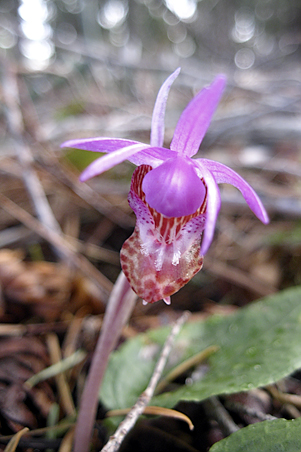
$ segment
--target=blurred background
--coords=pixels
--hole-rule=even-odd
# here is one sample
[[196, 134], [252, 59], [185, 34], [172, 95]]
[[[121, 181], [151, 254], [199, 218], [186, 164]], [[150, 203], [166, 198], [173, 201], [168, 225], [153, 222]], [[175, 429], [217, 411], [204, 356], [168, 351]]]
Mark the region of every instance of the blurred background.
[[[192, 291], [201, 291], [196, 298], [241, 304], [249, 300], [301, 282], [301, 223], [300, 177], [301, 145], [301, 4], [299, 0], [109, 0], [105, 1], [61, 0], [0, 0], [0, 47], [2, 96], [0, 131], [1, 193], [48, 226], [52, 226], [82, 253], [111, 281], [115, 280], [120, 269], [118, 255], [122, 243], [131, 234], [135, 221], [126, 199], [134, 166], [126, 162], [86, 184], [78, 183], [79, 172], [96, 156], [86, 152], [60, 149], [60, 143], [68, 139], [102, 135], [129, 138], [149, 142], [151, 115], [157, 92], [165, 78], [180, 65], [182, 70], [171, 91], [167, 106], [165, 144], [169, 145], [178, 118], [192, 96], [219, 73], [226, 74], [228, 81], [226, 91], [200, 150], [200, 155], [221, 161], [237, 170], [259, 193], [272, 219], [270, 226], [263, 226], [248, 209], [238, 191], [227, 186], [222, 187], [223, 205], [217, 227], [216, 238], [205, 261], [204, 270], [191, 283]], [[47, 246], [37, 231], [29, 231], [23, 220], [2, 200], [0, 247], [22, 248], [27, 259], [57, 260], [52, 247]], [[37, 187], [30, 187], [33, 178], [25, 172], [29, 161], [51, 209], [49, 224], [37, 202]], [[183, 293], [183, 305], [191, 309], [195, 308], [190, 296]], [[112, 287], [107, 283], [105, 294]]]
[[301, 6], [298, 0], [237, 1], [233, 0], [111, 0], [103, 1], [63, 0], [2, 0], [0, 6], [1, 15], [0, 44], [3, 54], [14, 49], [15, 55], [19, 55], [24, 66], [30, 70], [44, 70], [54, 64], [63, 66], [66, 74], [74, 64], [78, 64], [85, 57], [123, 68], [141, 66], [148, 69], [160, 69], [170, 70], [180, 64], [195, 71], [207, 72], [222, 70], [234, 77], [241, 70], [269, 70], [281, 67], [284, 62], [293, 64], [300, 53], [300, 28]]

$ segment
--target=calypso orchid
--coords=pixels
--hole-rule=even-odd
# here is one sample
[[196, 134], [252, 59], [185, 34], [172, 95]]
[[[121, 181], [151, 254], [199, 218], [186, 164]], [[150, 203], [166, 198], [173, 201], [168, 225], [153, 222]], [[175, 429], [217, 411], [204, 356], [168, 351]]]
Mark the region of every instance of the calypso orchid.
[[164, 118], [167, 99], [170, 87], [181, 70], [177, 69], [163, 84], [159, 91], [153, 111], [150, 145], [131, 140], [104, 137], [72, 140], [65, 142], [62, 146], [98, 152], [104, 152], [108, 154], [97, 159], [84, 170], [80, 178], [82, 182], [100, 174], [126, 159], [138, 166], [133, 174], [128, 201], [137, 218], [136, 226], [133, 234], [124, 244], [121, 250], [121, 263], [122, 269], [132, 288], [145, 302], [154, 302], [162, 299], [169, 304], [171, 296], [189, 281], [202, 267], [204, 254], [207, 252], [213, 238], [215, 226], [221, 202], [219, 190], [217, 184], [224, 183], [231, 184], [240, 190], [250, 208], [263, 223], [268, 223], [268, 216], [258, 196], [246, 181], [230, 168], [218, 162], [203, 158], [191, 159], [197, 152], [215, 111], [225, 86], [225, 77], [221, 75], [216, 77], [210, 86], [206, 87], [193, 98], [183, 112], [177, 124], [169, 149], [163, 147], [164, 133]]

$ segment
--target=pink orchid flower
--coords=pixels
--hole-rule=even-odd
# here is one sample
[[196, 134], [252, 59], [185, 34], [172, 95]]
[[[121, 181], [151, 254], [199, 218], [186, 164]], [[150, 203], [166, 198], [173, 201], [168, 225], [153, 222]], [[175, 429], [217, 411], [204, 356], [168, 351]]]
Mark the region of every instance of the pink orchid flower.
[[129, 203], [136, 215], [137, 221], [133, 235], [125, 242], [121, 250], [121, 263], [122, 269], [132, 288], [146, 303], [162, 299], [169, 304], [171, 296], [183, 286], [201, 269], [204, 255], [208, 250], [213, 238], [215, 226], [221, 203], [220, 193], [217, 184], [224, 183], [231, 184], [240, 190], [251, 210], [265, 224], [269, 222], [268, 216], [257, 194], [245, 180], [230, 168], [218, 162], [203, 158], [191, 159], [198, 151], [218, 104], [225, 86], [225, 77], [221, 75], [217, 76], [209, 87], [206, 87], [196, 95], [184, 110], [177, 124], [169, 150], [163, 147], [164, 133], [164, 118], [167, 99], [170, 87], [181, 70], [177, 69], [163, 84], [158, 94], [154, 108], [152, 120], [150, 145], [131, 140], [103, 137], [71, 140], [63, 143], [62, 147], [69, 147], [98, 152], [104, 152], [108, 154], [97, 159], [84, 170], [80, 177], [81, 181], [85, 181], [109, 169], [127, 159], [138, 166], [133, 174], [129, 196]]

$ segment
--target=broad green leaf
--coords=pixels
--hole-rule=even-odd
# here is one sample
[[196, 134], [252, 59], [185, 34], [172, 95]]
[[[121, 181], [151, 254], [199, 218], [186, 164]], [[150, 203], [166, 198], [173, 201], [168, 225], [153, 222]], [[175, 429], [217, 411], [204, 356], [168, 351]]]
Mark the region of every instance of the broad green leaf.
[[300, 452], [301, 448], [301, 419], [300, 418], [292, 420], [279, 419], [271, 421], [266, 421], [250, 425], [232, 434], [228, 437], [218, 442], [211, 447], [209, 452], [283, 452]]
[[110, 409], [115, 409], [131, 407], [136, 401], [138, 397], [146, 388], [153, 370], [155, 362], [154, 358], [157, 357], [160, 347], [149, 340], [146, 335], [140, 335], [133, 339], [129, 340], [115, 352], [111, 355], [108, 368], [104, 378], [100, 396], [102, 402]]
[[[152, 404], [171, 408], [180, 400], [190, 400], [199, 401], [214, 395], [244, 391], [276, 382], [301, 367], [301, 287], [296, 287], [266, 298], [238, 311], [228, 317], [212, 316], [209, 320], [184, 325], [172, 351], [165, 374], [185, 360], [212, 345], [218, 345], [220, 349], [209, 357], [207, 362], [208, 366], [204, 375], [195, 380], [189, 385], [178, 385], [174, 391], [164, 393], [153, 398]], [[148, 383], [159, 352], [170, 330], [168, 327], [146, 333], [128, 341], [118, 350], [112, 354], [101, 391], [100, 398], [108, 408], [124, 408], [132, 405]]]

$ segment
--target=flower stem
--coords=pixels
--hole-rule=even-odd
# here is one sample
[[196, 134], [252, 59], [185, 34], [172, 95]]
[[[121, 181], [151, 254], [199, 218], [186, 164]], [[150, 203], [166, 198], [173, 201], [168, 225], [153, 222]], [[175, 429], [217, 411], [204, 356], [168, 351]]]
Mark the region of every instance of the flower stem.
[[121, 272], [115, 284], [109, 299], [100, 336], [96, 347], [89, 372], [82, 396], [75, 432], [74, 445], [74, 452], [86, 452], [88, 451], [97, 409], [99, 389], [102, 381], [110, 354], [119, 339], [122, 329], [128, 320], [133, 309], [137, 296], [132, 290], [127, 280], [122, 272]]

